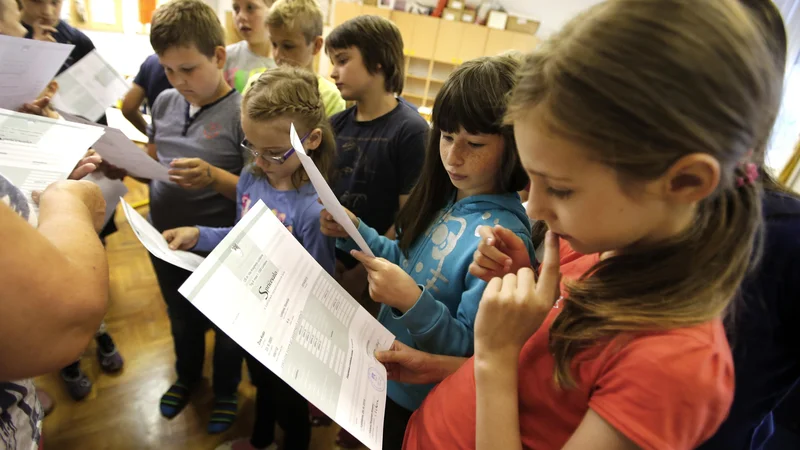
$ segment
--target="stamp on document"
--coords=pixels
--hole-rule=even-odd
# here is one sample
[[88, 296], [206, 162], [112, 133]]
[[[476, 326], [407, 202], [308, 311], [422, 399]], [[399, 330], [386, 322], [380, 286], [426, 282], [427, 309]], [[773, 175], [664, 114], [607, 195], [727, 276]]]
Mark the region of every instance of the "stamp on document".
[[372, 367], [370, 367], [368, 371], [368, 377], [371, 384], [374, 389], [379, 392], [383, 392], [386, 387], [386, 381], [383, 375], [380, 374], [379, 371]]

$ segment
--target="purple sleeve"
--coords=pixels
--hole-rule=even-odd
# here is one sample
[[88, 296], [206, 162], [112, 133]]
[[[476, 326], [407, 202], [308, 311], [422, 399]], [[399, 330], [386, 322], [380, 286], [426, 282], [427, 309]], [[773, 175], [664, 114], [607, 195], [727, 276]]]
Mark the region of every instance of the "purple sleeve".
[[233, 227], [222, 227], [218, 228], [214, 227], [197, 226], [200, 232], [197, 244], [195, 246], [192, 250], [202, 252], [211, 252], [227, 235]]

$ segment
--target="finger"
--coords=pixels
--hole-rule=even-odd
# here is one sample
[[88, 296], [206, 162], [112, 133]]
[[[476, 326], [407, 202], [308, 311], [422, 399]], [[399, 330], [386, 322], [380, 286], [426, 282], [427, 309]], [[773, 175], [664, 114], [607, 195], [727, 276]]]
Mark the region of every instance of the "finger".
[[501, 252], [494, 247], [485, 246], [481, 241], [473, 255], [473, 262], [489, 270], [498, 271], [502, 271], [510, 268], [512, 263], [511, 258]]
[[40, 25], [40, 29], [43, 31], [45, 31], [51, 33], [57, 33], [57, 29], [51, 26], [45, 25]]
[[505, 275], [502, 279], [502, 285], [499, 294], [499, 299], [507, 301], [513, 300], [517, 285], [517, 278], [516, 274], [510, 273]]
[[528, 297], [531, 292], [535, 290], [536, 284], [535, 274], [532, 269], [527, 267], [525, 268], [521, 268], [517, 273], [517, 281], [516, 292], [519, 298], [524, 298]]
[[34, 115], [39, 115], [39, 116], [43, 115], [43, 113], [42, 108], [38, 107], [35, 103], [29, 103], [23, 104], [23, 107], [21, 108], [22, 112]]
[[501, 226], [497, 225], [494, 228], [494, 233], [499, 242], [503, 243], [502, 248], [510, 250], [528, 250], [524, 242], [517, 234], [510, 230]]
[[93, 163], [85, 163], [87, 164], [82, 164], [75, 168], [70, 174], [68, 178], [74, 180], [79, 180], [83, 178], [87, 175], [96, 171], [98, 166]]
[[375, 270], [379, 267], [379, 263], [378, 258], [366, 255], [366, 254], [358, 250], [351, 250], [350, 254], [357, 260], [363, 264], [366, 268], [371, 270]]
[[469, 266], [469, 273], [475, 277], [484, 281], [488, 282], [495, 277], [495, 272], [490, 271], [484, 268], [473, 262]]
[[556, 292], [559, 286], [560, 276], [559, 264], [560, 260], [559, 255], [559, 238], [551, 231], [547, 231], [545, 241], [545, 251], [542, 265], [540, 266], [539, 277], [536, 288], [538, 293], [542, 294]]
[[388, 351], [375, 351], [375, 358], [380, 362], [384, 364], [397, 363], [402, 363], [403, 358], [403, 354], [399, 352], [390, 350]]
[[495, 236], [492, 227], [486, 226], [479, 226], [478, 229], [478, 233], [481, 238], [481, 241], [484, 242], [485, 241], [490, 246], [495, 244]]
[[487, 294], [495, 294], [499, 293], [503, 285], [503, 278], [495, 277], [488, 282], [487, 286], [484, 290], [484, 299]]
[[174, 159], [170, 162], [170, 167], [178, 169], [186, 169], [193, 168], [198, 166], [200, 160], [197, 158], [180, 158]]
[[32, 191], [31, 195], [32, 199], [36, 205], [39, 205], [39, 201], [41, 196], [41, 191]]

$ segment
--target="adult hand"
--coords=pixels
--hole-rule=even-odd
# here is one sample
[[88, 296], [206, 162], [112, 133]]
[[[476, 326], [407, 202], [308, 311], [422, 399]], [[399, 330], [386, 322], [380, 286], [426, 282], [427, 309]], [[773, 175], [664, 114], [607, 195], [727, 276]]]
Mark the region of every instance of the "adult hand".
[[33, 192], [33, 198], [34, 202], [39, 205], [41, 212], [49, 209], [58, 210], [63, 203], [78, 201], [85, 207], [90, 219], [92, 222], [96, 232], [98, 232], [103, 228], [105, 216], [106, 204], [100, 189], [95, 183], [83, 180], [63, 180], [51, 184], [42, 192]]
[[390, 349], [386, 351], [379, 351], [375, 353], [375, 358], [386, 367], [388, 379], [402, 383], [421, 384], [438, 383], [456, 370], [467, 359], [454, 357], [435, 355], [412, 348], [398, 341], [394, 341]]

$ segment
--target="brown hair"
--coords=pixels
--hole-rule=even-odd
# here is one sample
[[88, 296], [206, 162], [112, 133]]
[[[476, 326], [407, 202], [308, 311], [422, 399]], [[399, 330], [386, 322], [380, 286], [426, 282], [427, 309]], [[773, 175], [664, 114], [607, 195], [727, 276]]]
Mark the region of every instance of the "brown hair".
[[325, 48], [326, 54], [330, 55], [333, 50], [356, 47], [361, 54], [366, 69], [372, 74], [380, 72], [384, 75], [385, 79], [384, 87], [386, 91], [400, 95], [404, 86], [404, 69], [403, 40], [398, 28], [389, 20], [378, 16], [362, 15], [349, 20], [334, 28], [325, 40]]
[[711, 154], [721, 165], [721, 180], [714, 194], [698, 203], [694, 226], [668, 241], [625, 249], [598, 263], [576, 282], [567, 283], [568, 298], [550, 330], [550, 349], [556, 361], [555, 380], [561, 387], [574, 385], [569, 365], [580, 351], [624, 335], [696, 325], [720, 317], [735, 294], [758, 247], [761, 218], [760, 188], [758, 183], [737, 187], [737, 178], [744, 175], [742, 163], [770, 129], [777, 113], [781, 87], [769, 49], [759, 29], [736, 0], [613, 0], [595, 6], [571, 22], [527, 58], [510, 107], [511, 120], [525, 119], [533, 108], [542, 113], [544, 129], [585, 147], [588, 156], [617, 170], [622, 186], [659, 177], [683, 156], [696, 153]]
[[323, 32], [323, 15], [316, 0], [278, 0], [270, 9], [269, 13], [266, 19], [266, 25], [278, 28], [294, 29], [296, 26], [303, 33], [306, 43], [309, 44], [316, 38], [322, 36]]
[[[332, 129], [326, 115], [324, 106], [319, 93], [318, 80], [315, 74], [304, 69], [287, 66], [282, 66], [264, 71], [245, 92], [242, 103], [242, 114], [255, 121], [262, 121], [287, 116], [291, 118], [300, 136], [318, 127], [322, 132], [322, 141], [318, 148], [308, 153], [327, 181], [330, 177], [336, 155], [336, 146]], [[302, 166], [292, 175], [292, 181], [297, 189], [309, 178]], [[264, 176], [263, 171], [253, 164], [251, 168], [254, 174]]]
[[174, 47], [195, 47], [201, 53], [210, 58], [214, 56], [216, 48], [225, 45], [224, 31], [218, 17], [212, 8], [200, 0], [173, 0], [159, 7], [153, 14], [151, 23], [150, 42], [155, 52], [159, 55]]
[[395, 225], [399, 235], [399, 247], [406, 253], [416, 239], [423, 235], [445, 205], [455, 197], [457, 189], [452, 183], [443, 165], [440, 154], [440, 140], [442, 132], [458, 132], [462, 127], [470, 134], [496, 134], [503, 137], [505, 146], [499, 172], [496, 178], [495, 188], [497, 193], [516, 192], [525, 187], [528, 180], [519, 160], [512, 126], [503, 122], [509, 95], [516, 82], [519, 61], [509, 55], [478, 58], [464, 63], [449, 76], [435, 98], [432, 114], [433, 127], [429, 135], [425, 159], [418, 183], [411, 192], [408, 200], [399, 213]]

